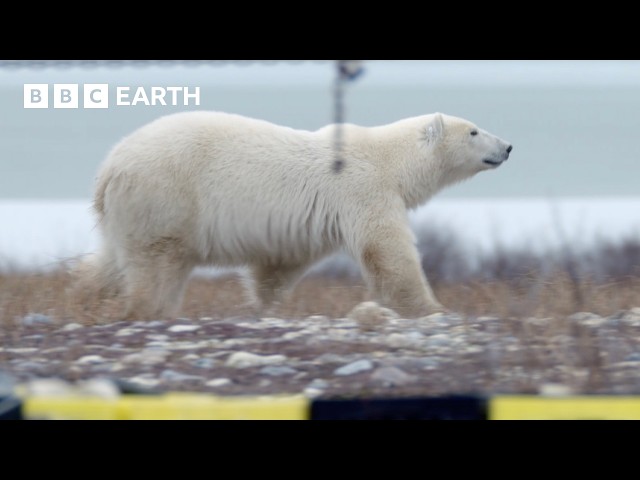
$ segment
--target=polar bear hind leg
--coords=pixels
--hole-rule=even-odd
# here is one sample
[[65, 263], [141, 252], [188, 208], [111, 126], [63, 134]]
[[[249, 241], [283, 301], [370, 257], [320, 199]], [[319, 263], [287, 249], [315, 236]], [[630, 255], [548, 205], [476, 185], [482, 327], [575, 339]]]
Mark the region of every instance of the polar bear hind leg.
[[250, 276], [246, 283], [250, 296], [252, 302], [258, 310], [271, 306], [280, 302], [285, 299], [309, 265], [275, 265], [265, 264], [263, 265], [253, 265], [250, 269]]
[[126, 302], [125, 319], [154, 319], [175, 317], [182, 302], [188, 278], [195, 265], [184, 253], [179, 240], [164, 237], [143, 249], [129, 250], [127, 255], [124, 276]]

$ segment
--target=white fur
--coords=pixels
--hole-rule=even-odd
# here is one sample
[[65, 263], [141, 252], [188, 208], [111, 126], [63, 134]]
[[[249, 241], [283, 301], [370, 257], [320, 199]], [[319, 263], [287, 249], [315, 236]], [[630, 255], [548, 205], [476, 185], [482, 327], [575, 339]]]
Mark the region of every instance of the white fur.
[[[95, 205], [104, 242], [101, 252], [81, 267], [83, 276], [102, 289], [122, 290], [127, 298], [127, 316], [145, 318], [176, 314], [188, 276], [195, 265], [251, 266], [254, 299], [262, 306], [273, 301], [314, 262], [339, 249], [345, 249], [360, 263], [371, 290], [378, 300], [406, 315], [419, 316], [442, 308], [435, 298], [422, 271], [414, 237], [408, 225], [406, 210], [424, 203], [440, 189], [491, 167], [483, 159], [505, 160], [508, 144], [465, 120], [440, 114], [426, 115], [371, 128], [347, 124], [343, 126], [343, 170], [334, 172], [334, 124], [313, 132], [293, 129], [237, 115], [212, 112], [190, 112], [165, 116], [133, 132], [114, 147], [98, 173]], [[469, 135], [476, 128], [479, 135]]]

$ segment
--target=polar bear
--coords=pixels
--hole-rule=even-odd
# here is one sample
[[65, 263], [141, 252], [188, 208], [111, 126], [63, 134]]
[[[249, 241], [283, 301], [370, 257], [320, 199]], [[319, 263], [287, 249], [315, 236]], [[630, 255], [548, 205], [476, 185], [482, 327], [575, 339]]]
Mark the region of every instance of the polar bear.
[[150, 319], [176, 315], [190, 272], [198, 265], [249, 266], [253, 303], [258, 310], [280, 298], [313, 263], [338, 250], [346, 251], [358, 262], [371, 293], [381, 303], [408, 317], [417, 317], [442, 310], [422, 270], [415, 237], [409, 225], [407, 210], [416, 208], [446, 186], [499, 166], [508, 158], [513, 146], [464, 119], [437, 113], [404, 119], [387, 125], [371, 127], [342, 124], [342, 170], [333, 169], [335, 124], [313, 131], [298, 130], [238, 115], [218, 112], [196, 111], [166, 115], [134, 131], [112, 149], [98, 172], [94, 203], [103, 242], [100, 251], [79, 265], [78, 270], [84, 287], [92, 286], [103, 292], [121, 292], [126, 300], [126, 318]]

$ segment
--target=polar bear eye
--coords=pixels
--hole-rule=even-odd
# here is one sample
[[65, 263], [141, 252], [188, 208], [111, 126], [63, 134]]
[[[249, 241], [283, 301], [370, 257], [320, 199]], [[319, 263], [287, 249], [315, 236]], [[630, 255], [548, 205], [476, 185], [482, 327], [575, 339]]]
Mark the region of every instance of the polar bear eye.
[[474, 136], [478, 134], [478, 131], [476, 130], [472, 130], [470, 133], [470, 135]]

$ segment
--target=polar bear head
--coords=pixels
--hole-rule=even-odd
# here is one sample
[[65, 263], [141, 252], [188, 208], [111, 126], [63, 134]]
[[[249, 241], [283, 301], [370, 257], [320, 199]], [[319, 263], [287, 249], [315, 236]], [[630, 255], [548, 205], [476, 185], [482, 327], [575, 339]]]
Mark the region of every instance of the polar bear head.
[[441, 174], [441, 182], [440, 187], [466, 179], [481, 171], [496, 168], [509, 158], [510, 153], [513, 147], [510, 143], [478, 127], [470, 121], [456, 117], [438, 113], [425, 116], [423, 143], [424, 151], [437, 167], [437, 171]]

